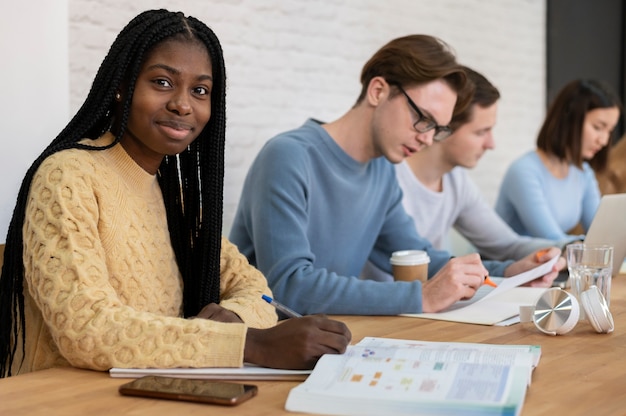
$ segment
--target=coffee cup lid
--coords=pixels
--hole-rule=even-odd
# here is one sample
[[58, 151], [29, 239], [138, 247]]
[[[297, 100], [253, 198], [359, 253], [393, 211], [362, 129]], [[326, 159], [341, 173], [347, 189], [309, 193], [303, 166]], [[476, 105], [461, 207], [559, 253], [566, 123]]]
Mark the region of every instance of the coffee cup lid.
[[413, 265], [426, 264], [430, 262], [430, 258], [426, 252], [421, 250], [405, 250], [393, 252], [389, 262], [393, 265]]

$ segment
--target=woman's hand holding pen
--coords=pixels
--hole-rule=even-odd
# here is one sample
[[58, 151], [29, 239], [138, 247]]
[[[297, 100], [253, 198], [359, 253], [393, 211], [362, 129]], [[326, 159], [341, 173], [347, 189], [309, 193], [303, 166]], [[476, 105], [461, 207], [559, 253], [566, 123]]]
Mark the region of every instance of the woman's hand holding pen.
[[292, 369], [312, 369], [323, 354], [339, 354], [345, 352], [347, 346], [351, 340], [351, 333], [343, 322], [329, 319], [322, 315], [313, 315], [281, 321], [277, 326], [266, 329], [248, 328], [244, 352], [244, 361], [250, 363], [273, 368]]
[[422, 308], [423, 312], [438, 312], [446, 308], [459, 300], [472, 298], [475, 293], [483, 284], [488, 273], [483, 264], [478, 254], [469, 254], [469, 255], [453, 258], [434, 276], [422, 284]]
[[[505, 273], [505, 277], [509, 276], [513, 276], [536, 267], [540, 264], [545, 263], [556, 256], [560, 256], [561, 252], [559, 248], [555, 247], [551, 247], [540, 250], [525, 257], [506, 268]], [[566, 260], [562, 257], [560, 257], [555, 264], [550, 272], [541, 277], [533, 280], [523, 286], [540, 287], [550, 287], [555, 278], [558, 276], [558, 272], [566, 266]]]
[[[351, 340], [351, 333], [344, 323], [329, 319], [322, 315], [312, 315], [283, 321], [275, 327], [263, 329], [248, 328], [244, 350], [244, 361], [250, 363], [273, 368], [296, 369], [311, 369], [323, 354], [330, 354], [343, 353]], [[222, 322], [231, 322], [242, 323], [241, 319], [237, 314], [214, 303], [205, 306], [195, 318], [209, 319]], [[282, 306], [268, 297], [269, 301]]]

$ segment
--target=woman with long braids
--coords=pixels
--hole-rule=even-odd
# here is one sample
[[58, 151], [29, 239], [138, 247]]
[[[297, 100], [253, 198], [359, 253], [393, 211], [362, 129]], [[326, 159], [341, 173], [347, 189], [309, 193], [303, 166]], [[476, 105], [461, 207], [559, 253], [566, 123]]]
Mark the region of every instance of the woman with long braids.
[[225, 129], [225, 72], [221, 47], [215, 34], [199, 20], [163, 9], [141, 12], [119, 34], [100, 67], [86, 101], [74, 117], [31, 166], [24, 178], [9, 228], [0, 283], [0, 377], [64, 365], [100, 370], [116, 367], [232, 367], [247, 362], [278, 368], [311, 368], [323, 353], [342, 353], [351, 339], [345, 324], [317, 315], [277, 323], [276, 311], [260, 297], [270, 291], [262, 274], [250, 265], [233, 244], [221, 236]]

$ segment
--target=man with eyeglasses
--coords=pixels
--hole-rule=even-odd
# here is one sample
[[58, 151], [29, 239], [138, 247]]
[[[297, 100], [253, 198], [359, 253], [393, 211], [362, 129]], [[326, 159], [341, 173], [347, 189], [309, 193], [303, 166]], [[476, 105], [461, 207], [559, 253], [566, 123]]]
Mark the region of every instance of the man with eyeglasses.
[[[393, 40], [376, 52], [364, 66], [361, 76], [362, 89], [355, 105], [337, 120], [327, 123], [309, 119], [302, 127], [278, 135], [267, 142], [254, 161], [247, 175], [230, 237], [249, 261], [264, 273], [276, 299], [302, 314], [322, 313], [335, 314], [383, 315], [440, 311], [461, 299], [471, 298], [484, 281], [486, 275], [510, 276], [537, 266], [532, 257], [514, 262], [482, 262], [478, 253], [452, 259], [448, 252], [434, 249], [428, 241], [418, 235], [412, 221], [402, 206], [402, 193], [395, 177], [394, 164], [432, 144], [433, 140], [443, 140], [451, 134], [449, 123], [454, 113], [463, 110], [470, 100], [472, 89], [464, 71], [444, 42], [431, 36], [412, 35]], [[391, 272], [389, 258], [392, 252], [407, 249], [426, 250], [430, 258], [428, 282], [381, 282], [358, 278], [368, 259], [380, 269]], [[534, 285], [549, 286], [558, 273], [556, 266], [550, 273], [535, 281]], [[553, 248], [539, 260], [546, 261], [560, 253]]]

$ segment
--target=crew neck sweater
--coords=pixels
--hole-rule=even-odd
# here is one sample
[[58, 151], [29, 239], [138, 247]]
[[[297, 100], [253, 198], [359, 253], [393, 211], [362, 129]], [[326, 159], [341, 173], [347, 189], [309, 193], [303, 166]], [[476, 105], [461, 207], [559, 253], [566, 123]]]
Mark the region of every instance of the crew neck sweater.
[[[24, 242], [26, 339], [24, 360], [18, 373], [65, 365], [98, 370], [107, 370], [113, 367], [234, 367], [242, 365], [247, 327], [265, 328], [274, 325], [277, 319], [276, 311], [260, 298], [263, 293], [271, 293], [262, 274], [250, 265], [233, 244], [223, 237], [220, 262], [221, 272], [221, 305], [239, 315], [245, 323], [225, 323], [202, 319], [182, 319], [182, 280], [171, 244], [163, 198], [156, 176], [145, 172], [118, 144], [106, 150], [71, 149], [58, 152], [45, 159], [35, 174], [30, 188], [23, 231]], [[85, 140], [86, 145], [101, 146], [112, 143], [113, 136], [109, 133], [96, 140]], [[21, 361], [19, 356], [14, 363], [14, 374]]]
[[584, 232], [587, 232], [599, 205], [601, 196], [594, 172], [587, 162], [583, 162], [581, 169], [572, 164], [569, 165], [568, 174], [563, 178], [557, 178], [544, 165], [536, 151], [529, 151], [510, 165], [503, 179], [495, 205], [495, 210], [508, 225], [518, 234], [557, 240], [567, 239], [580, 240], [584, 239], [584, 235], [567, 233], [580, 223]]
[[[411, 249], [425, 250], [430, 257], [429, 276], [435, 275], [450, 259], [450, 253], [436, 249], [416, 231], [413, 221], [402, 207], [402, 192], [396, 179], [393, 164], [382, 156], [363, 163], [354, 159], [340, 147], [318, 121], [309, 118], [300, 128], [282, 133], [268, 141], [260, 151], [247, 174], [231, 232], [230, 238], [253, 265], [263, 272], [276, 296], [282, 303], [302, 313], [377, 315], [391, 315], [422, 312], [422, 282], [380, 282], [359, 277], [368, 260], [384, 272], [391, 273], [390, 256], [395, 251]], [[484, 262], [491, 275], [502, 276], [510, 262]]]

